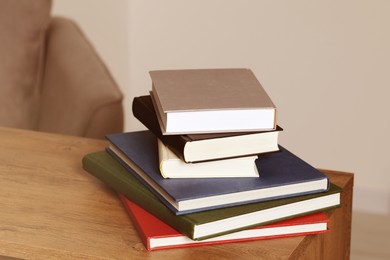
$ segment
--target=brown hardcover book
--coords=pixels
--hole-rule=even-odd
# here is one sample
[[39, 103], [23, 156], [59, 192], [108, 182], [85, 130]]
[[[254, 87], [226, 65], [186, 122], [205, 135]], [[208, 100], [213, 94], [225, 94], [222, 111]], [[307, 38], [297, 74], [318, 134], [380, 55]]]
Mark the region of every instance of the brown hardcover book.
[[276, 130], [272, 131], [254, 132], [235, 132], [225, 133], [203, 134], [173, 135], [163, 135], [157, 118], [157, 114], [152, 103], [151, 96], [146, 96], [134, 97], [132, 105], [132, 111], [134, 116], [170, 149], [179, 157], [186, 162], [196, 162], [223, 159], [278, 151], [278, 138], [279, 132], [283, 130], [278, 126]]
[[198, 69], [149, 71], [153, 83], [152, 94], [153, 100], [160, 119], [160, 125], [163, 134], [181, 134], [249, 131], [261, 131], [274, 130], [276, 126], [276, 107], [258, 80], [250, 69], [240, 68], [232, 69]]

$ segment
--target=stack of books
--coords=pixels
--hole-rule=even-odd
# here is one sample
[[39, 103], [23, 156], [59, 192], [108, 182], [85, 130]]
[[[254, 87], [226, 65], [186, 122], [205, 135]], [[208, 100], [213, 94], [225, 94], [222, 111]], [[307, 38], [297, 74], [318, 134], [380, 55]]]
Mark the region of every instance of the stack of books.
[[326, 176], [278, 143], [278, 136], [282, 129], [276, 124], [276, 107], [251, 70], [247, 69], [200, 69], [196, 70], [167, 70], [150, 72], [153, 85], [149, 95], [133, 98], [133, 114], [149, 130], [106, 135], [110, 144], [106, 150], [85, 155], [83, 159], [84, 169], [101, 180], [120, 194], [122, 201], [137, 227], [145, 246], [149, 250], [291, 236], [327, 232], [327, 218], [323, 211], [340, 206], [340, 188], [330, 182]]

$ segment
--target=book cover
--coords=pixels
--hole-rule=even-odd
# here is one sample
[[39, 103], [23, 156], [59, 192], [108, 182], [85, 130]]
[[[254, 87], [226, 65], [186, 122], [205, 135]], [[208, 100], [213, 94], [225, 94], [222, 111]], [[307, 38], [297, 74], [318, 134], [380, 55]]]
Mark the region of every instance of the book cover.
[[158, 70], [149, 72], [152, 80], [152, 97], [161, 122], [162, 134], [172, 134], [195, 133], [273, 130], [276, 126], [276, 107], [267, 93], [250, 69], [242, 68], [229, 68], [225, 69], [195, 69], [173, 70]]
[[256, 226], [263, 225], [308, 214], [327, 210], [336, 207], [340, 206], [340, 194], [341, 190], [338, 186], [331, 184], [330, 189], [326, 192], [300, 196], [263, 202], [252, 203], [233, 207], [229, 207], [182, 215], [176, 215], [133, 175], [116, 160], [105, 151], [101, 151], [84, 155], [82, 162], [83, 168], [90, 174], [99, 179], [114, 190], [122, 194], [170, 226], [194, 240], [201, 240], [226, 234]]
[[329, 183], [328, 178], [323, 174], [281, 146], [280, 151], [262, 155], [256, 161], [256, 166], [261, 177], [257, 178], [210, 178], [188, 179], [165, 179], [161, 176], [158, 163], [157, 138], [149, 131], [140, 131], [106, 135], [111, 144], [108, 151], [126, 167], [170, 208], [177, 214], [184, 214], [199, 211], [254, 202], [327, 191]]
[[279, 133], [283, 130], [279, 125], [274, 131], [246, 132], [240, 132], [197, 134], [177, 135], [163, 135], [160, 128], [157, 115], [152, 102], [150, 95], [133, 98], [132, 111], [134, 116], [168, 147], [185, 162], [197, 162], [238, 157], [270, 152], [278, 151], [278, 139]]
[[181, 233], [177, 231], [124, 196], [120, 194], [120, 198], [125, 208], [133, 222], [146, 249], [150, 251], [163, 249], [210, 245], [227, 243], [269, 239], [324, 233], [329, 231], [327, 224], [329, 220], [326, 215], [322, 212], [306, 215], [266, 225], [248, 229], [212, 238], [199, 241], [193, 240]]
[[203, 162], [204, 163], [186, 163], [178, 157], [157, 138], [158, 147], [159, 167], [162, 177], [167, 178], [220, 178], [243, 177], [259, 177], [259, 176], [255, 162], [258, 156], [248, 156], [229, 159]]

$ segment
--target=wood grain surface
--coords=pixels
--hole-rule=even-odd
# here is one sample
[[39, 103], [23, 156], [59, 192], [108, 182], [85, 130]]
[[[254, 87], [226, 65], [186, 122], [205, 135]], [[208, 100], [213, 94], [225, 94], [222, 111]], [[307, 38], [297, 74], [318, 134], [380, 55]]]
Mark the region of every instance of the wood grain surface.
[[27, 259], [204, 259], [349, 259], [351, 224], [351, 211], [353, 174], [324, 171], [336, 184], [344, 188], [342, 199], [343, 206], [328, 213], [331, 219], [330, 226], [331, 230], [328, 234], [226, 244], [148, 252], [144, 247], [125, 210], [115, 192], [108, 188], [101, 182], [83, 170], [81, 160], [86, 153], [103, 150], [107, 146], [107, 141], [5, 128], [0, 128], [0, 178], [1, 182], [0, 193], [0, 257]]

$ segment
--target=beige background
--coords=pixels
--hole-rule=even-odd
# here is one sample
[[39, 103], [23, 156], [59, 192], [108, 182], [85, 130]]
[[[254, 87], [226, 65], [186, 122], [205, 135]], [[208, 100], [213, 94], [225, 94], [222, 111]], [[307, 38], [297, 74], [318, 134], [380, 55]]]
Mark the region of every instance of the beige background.
[[147, 94], [151, 87], [148, 71], [154, 69], [233, 67], [248, 67], [252, 69], [277, 105], [279, 114], [278, 122], [284, 129], [279, 143], [316, 167], [355, 172], [355, 186], [354, 209], [390, 214], [390, 198], [389, 143], [390, 121], [387, 115], [390, 111], [390, 81], [389, 77], [390, 59], [390, 1], [384, 0], [315, 1], [205, 0], [148, 0], [115, 0], [54, 0], [53, 13], [69, 17], [77, 21], [105, 61], [126, 96], [126, 131], [144, 129], [131, 115], [131, 101], [134, 96]]

